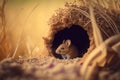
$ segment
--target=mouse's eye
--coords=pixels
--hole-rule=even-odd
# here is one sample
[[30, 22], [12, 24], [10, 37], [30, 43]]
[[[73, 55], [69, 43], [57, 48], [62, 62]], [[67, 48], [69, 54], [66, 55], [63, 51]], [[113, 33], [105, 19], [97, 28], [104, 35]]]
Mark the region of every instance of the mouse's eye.
[[64, 50], [64, 48], [60, 48], [63, 50]]

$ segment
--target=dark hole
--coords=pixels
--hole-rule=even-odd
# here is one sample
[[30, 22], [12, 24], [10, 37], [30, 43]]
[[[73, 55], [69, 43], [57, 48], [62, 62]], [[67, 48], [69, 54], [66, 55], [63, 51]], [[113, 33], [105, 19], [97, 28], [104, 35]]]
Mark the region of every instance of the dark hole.
[[78, 57], [82, 57], [85, 52], [87, 52], [87, 48], [88, 49], [90, 45], [90, 41], [86, 30], [84, 30], [81, 26], [77, 25], [73, 25], [69, 28], [64, 28], [64, 29], [59, 31], [55, 34], [54, 39], [52, 43], [52, 49], [53, 55], [57, 58], [58, 58], [62, 59], [61, 55], [55, 53], [55, 51], [59, 45], [64, 41], [62, 40], [70, 39], [72, 43], [72, 44], [76, 46], [79, 52], [79, 53]]

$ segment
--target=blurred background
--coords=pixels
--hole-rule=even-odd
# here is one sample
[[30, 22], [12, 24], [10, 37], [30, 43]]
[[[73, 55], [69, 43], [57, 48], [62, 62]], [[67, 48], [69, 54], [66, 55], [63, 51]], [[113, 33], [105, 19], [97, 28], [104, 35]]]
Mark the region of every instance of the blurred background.
[[[44, 41], [43, 41], [42, 37], [46, 37], [47, 36], [49, 32], [49, 28], [50, 26], [48, 24], [49, 19], [55, 12], [58, 8], [63, 8], [66, 1], [67, 2], [72, 2], [75, 0], [8, 0], [5, 6], [5, 17], [6, 27], [5, 25], [7, 36], [8, 34], [8, 39], [11, 44], [11, 46], [12, 48], [10, 53], [8, 54], [13, 55], [15, 52], [15, 55], [13, 56], [22, 57], [24, 56], [28, 57], [28, 54], [32, 56], [36, 56], [47, 53], [44, 45]], [[0, 0], [0, 4], [2, 1], [3, 0]]]

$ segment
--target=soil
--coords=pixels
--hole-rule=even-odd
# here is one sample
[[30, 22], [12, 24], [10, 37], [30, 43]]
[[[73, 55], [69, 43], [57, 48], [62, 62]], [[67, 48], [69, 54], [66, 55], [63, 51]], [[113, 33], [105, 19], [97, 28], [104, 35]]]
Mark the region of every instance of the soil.
[[[0, 64], [0, 80], [81, 80], [80, 67], [81, 69], [82, 64], [80, 64], [80, 60], [82, 59], [78, 58], [66, 60], [68, 59], [65, 60], [63, 59], [55, 59], [57, 58], [47, 56], [47, 57], [42, 58], [38, 59], [39, 58], [22, 59], [17, 60], [15, 59], [11, 59], [11, 58], [3, 60]], [[113, 68], [103, 68], [98, 72], [97, 77], [98, 75], [98, 80], [120, 80], [120, 69], [116, 69], [112, 67]], [[120, 66], [120, 64], [116, 64], [116, 66]]]

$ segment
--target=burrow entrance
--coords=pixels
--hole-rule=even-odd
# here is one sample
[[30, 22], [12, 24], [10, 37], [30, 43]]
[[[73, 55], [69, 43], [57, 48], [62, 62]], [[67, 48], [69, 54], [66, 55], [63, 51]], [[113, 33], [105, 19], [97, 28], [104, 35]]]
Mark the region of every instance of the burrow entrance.
[[85, 28], [83, 28], [79, 25], [72, 25], [72, 26], [68, 28], [68, 27], [65, 28], [59, 31], [55, 34], [54, 39], [52, 43], [52, 52], [53, 56], [55, 56], [57, 58], [62, 59], [61, 55], [55, 53], [55, 51], [59, 45], [64, 41], [62, 40], [70, 39], [72, 43], [72, 44], [76, 46], [79, 52], [79, 56], [77, 57], [82, 57], [84, 54], [84, 52], [85, 54], [90, 46], [90, 42], [89, 37], [86, 30], [83, 29]]

